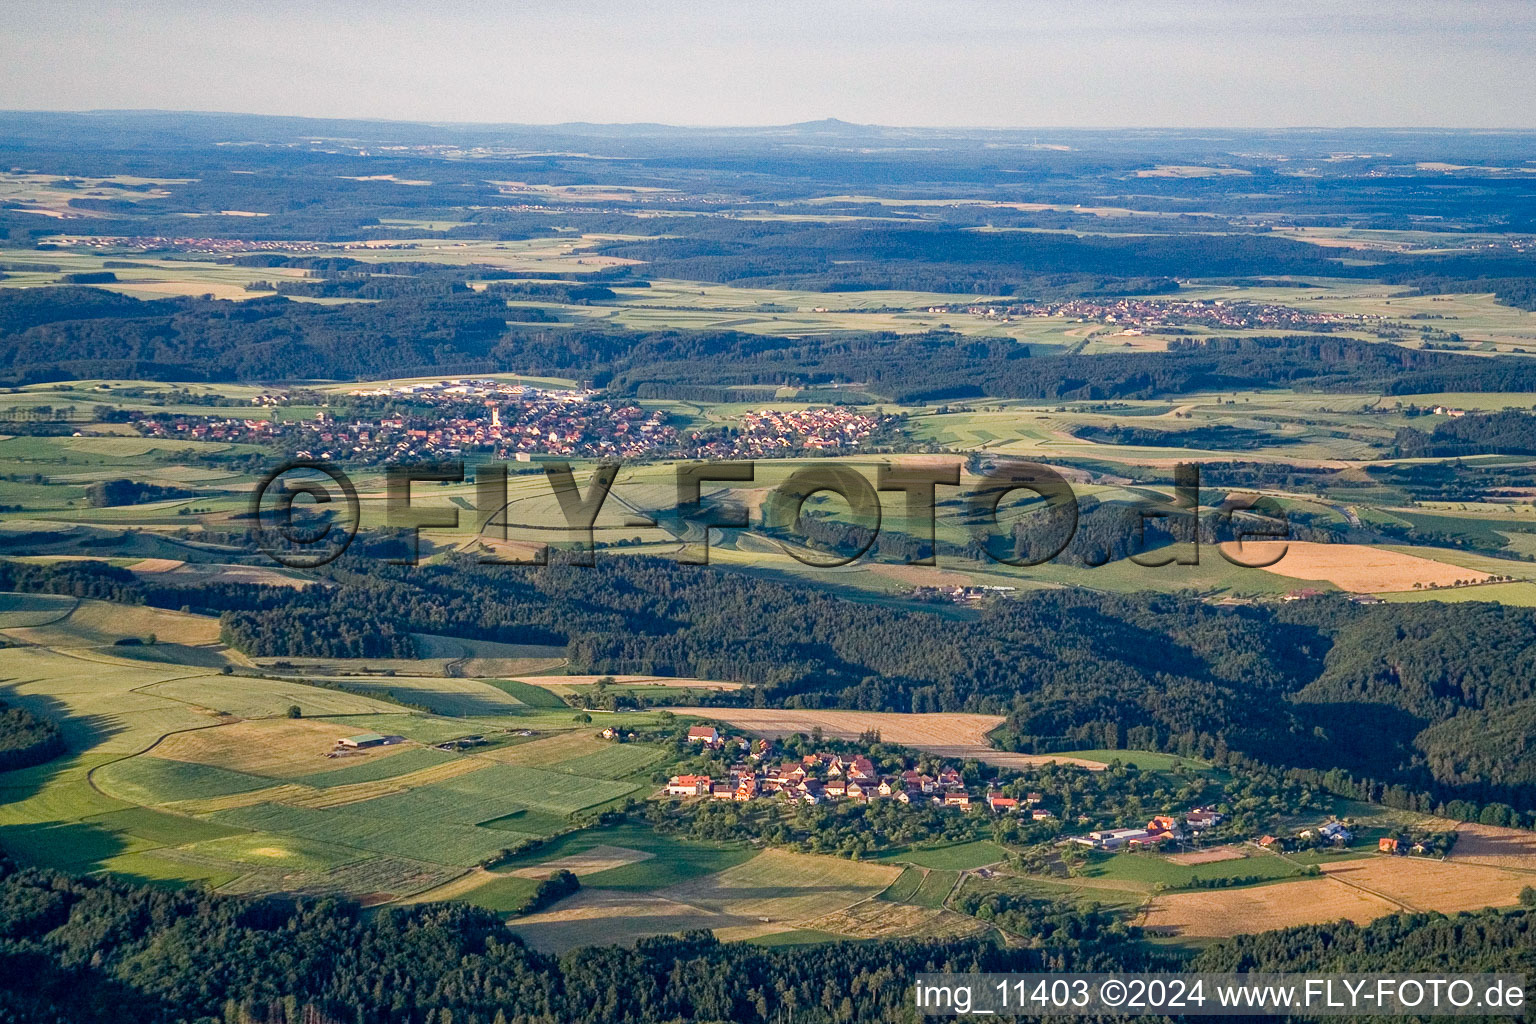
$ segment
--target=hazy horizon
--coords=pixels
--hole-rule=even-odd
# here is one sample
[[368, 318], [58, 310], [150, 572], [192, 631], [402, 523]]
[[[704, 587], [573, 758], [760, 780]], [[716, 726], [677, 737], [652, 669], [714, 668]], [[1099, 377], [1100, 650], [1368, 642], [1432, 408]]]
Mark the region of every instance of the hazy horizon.
[[1327, 1], [1111, 0], [1080, 11], [1028, 0], [932, 4], [910, 0], [693, 4], [665, 0], [640, 8], [604, 0], [584, 4], [455, 2], [422, 9], [402, 2], [246, 5], [157, 0], [129, 8], [99, 8], [73, 0], [10, 3], [12, 29], [0, 44], [0, 82], [8, 109], [34, 111], [154, 110], [472, 124], [658, 124], [683, 127], [771, 127], [835, 118], [855, 124], [901, 127], [1028, 128], [1429, 128], [1495, 130], [1536, 128], [1536, 7], [1513, 0], [1365, 0], [1345, 8]]

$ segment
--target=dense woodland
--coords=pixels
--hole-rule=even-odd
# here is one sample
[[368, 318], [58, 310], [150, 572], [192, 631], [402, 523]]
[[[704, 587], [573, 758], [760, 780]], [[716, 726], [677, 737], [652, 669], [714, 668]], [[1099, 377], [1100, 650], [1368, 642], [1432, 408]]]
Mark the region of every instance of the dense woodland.
[[496, 296], [465, 290], [451, 279], [382, 276], [297, 283], [311, 294], [377, 296], [380, 302], [319, 305], [270, 296], [237, 302], [192, 298], [142, 301], [81, 287], [0, 290], [0, 377], [18, 383], [95, 377], [231, 381], [339, 379], [508, 371], [580, 377], [622, 394], [645, 398], [719, 399], [733, 386], [861, 383], [872, 393], [900, 401], [928, 401], [985, 396], [1051, 399], [1120, 399], [1227, 389], [1281, 387], [1411, 393], [1536, 390], [1536, 362], [1512, 357], [1484, 358], [1322, 336], [1192, 339], [1174, 341], [1167, 352], [1037, 357], [1029, 346], [1006, 338], [974, 338], [942, 331], [914, 335], [872, 334], [794, 339], [719, 331], [634, 331], [579, 324], [551, 324], [542, 310], [512, 307]]
[[641, 941], [635, 949], [591, 947], [556, 958], [526, 949], [496, 914], [458, 904], [431, 904], [364, 915], [344, 903], [303, 901], [287, 906], [10, 867], [0, 862], [0, 1018], [11, 1024], [89, 1024], [130, 1019], [146, 1024], [221, 1021], [231, 1024], [655, 1024], [677, 1020], [763, 1024], [793, 1015], [807, 1024], [885, 1023], [917, 1019], [904, 1007], [916, 972], [1080, 971], [1197, 970], [1529, 971], [1536, 942], [1532, 911], [1488, 911], [1449, 918], [1420, 914], [1384, 918], [1362, 928], [1344, 921], [1216, 942], [1189, 961], [1135, 941], [1135, 934], [1109, 915], [1019, 897], [977, 898], [977, 909], [1032, 941], [1009, 950], [983, 939], [934, 942], [904, 940], [767, 950], [746, 943], [718, 944], [707, 932]]
[[257, 656], [412, 656], [414, 631], [516, 643], [564, 644], [575, 671], [691, 676], [742, 681], [748, 687], [713, 699], [771, 706], [991, 712], [1009, 716], [997, 738], [1006, 748], [1043, 751], [1090, 747], [1166, 749], [1200, 757], [1281, 766], [1327, 789], [1423, 810], [1454, 806], [1466, 818], [1493, 806], [1493, 823], [1524, 822], [1536, 806], [1536, 774], [1507, 747], [1508, 735], [1477, 726], [1486, 717], [1509, 721], [1536, 708], [1536, 610], [1479, 603], [1360, 606], [1329, 598], [1282, 606], [1219, 607], [1179, 596], [1113, 596], [1064, 589], [999, 601], [970, 616], [877, 606], [743, 575], [643, 558], [601, 559], [594, 568], [485, 566], [468, 557], [410, 568], [350, 554], [320, 572], [321, 586], [305, 588], [170, 585], [99, 563], [0, 564], [0, 588], [64, 593], [222, 614], [227, 641]]
[[65, 749], [62, 734], [58, 724], [49, 719], [36, 715], [24, 708], [13, 706], [0, 699], [0, 772], [31, 766], [48, 761], [62, 753]]
[[5, 867], [0, 878], [0, 1019], [17, 1024], [82, 1024], [130, 1019], [144, 1023], [223, 1020], [232, 1024], [385, 1024], [642, 1024], [679, 1020], [765, 1024], [793, 1007], [796, 1019], [814, 1024], [899, 1021], [915, 972], [1131, 968], [1157, 962], [1156, 955], [1129, 941], [1126, 928], [1104, 916], [1041, 907], [1032, 920], [1042, 939], [1036, 948], [1007, 950], [984, 940], [927, 943], [908, 940], [774, 951], [747, 944], [720, 945], [707, 933], [641, 941], [636, 949], [593, 947], [558, 959], [526, 949], [496, 914], [460, 904], [433, 904], [364, 916], [341, 902], [301, 902], [293, 907]]
[[1485, 453], [1521, 455], [1536, 455], [1536, 416], [1526, 412], [1509, 410], [1490, 414], [1470, 414], [1448, 419], [1439, 423], [1428, 433], [1411, 428], [1401, 428], [1394, 438], [1394, 449], [1399, 456], [1409, 458], [1431, 456], [1441, 457]]

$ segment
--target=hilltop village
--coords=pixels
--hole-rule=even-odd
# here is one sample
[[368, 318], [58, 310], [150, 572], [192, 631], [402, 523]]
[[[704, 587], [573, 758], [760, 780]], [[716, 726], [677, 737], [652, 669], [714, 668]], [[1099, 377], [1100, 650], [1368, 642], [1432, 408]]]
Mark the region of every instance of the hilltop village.
[[[491, 379], [460, 379], [352, 389], [340, 411], [320, 410], [311, 419], [254, 418], [145, 412], [129, 420], [143, 436], [217, 442], [278, 445], [300, 458], [373, 462], [451, 458], [470, 453], [486, 453], [497, 459], [527, 461], [539, 456], [614, 459], [658, 457], [760, 457], [855, 450], [884, 428], [890, 419], [841, 408], [765, 409], [743, 414], [735, 428], [681, 432], [660, 409], [648, 412], [635, 403], [606, 399], [596, 391], [547, 389]], [[287, 395], [263, 394], [252, 403], [279, 408], [293, 400]]]
[[[1217, 843], [1246, 843], [1274, 854], [1315, 849], [1343, 851], [1357, 838], [1349, 823], [1334, 818], [1281, 835], [1235, 832], [1227, 814], [1212, 805], [1193, 806], [1183, 812], [1152, 815], [1144, 826], [1109, 828], [1070, 835], [1042, 792], [1025, 789], [1021, 782], [996, 778], [969, 782], [959, 766], [942, 763], [925, 771], [917, 768], [883, 769], [864, 754], [817, 752], [786, 758], [772, 740], [729, 736], [710, 724], [688, 727], [687, 745], [715, 758], [735, 757], [724, 775], [690, 773], [670, 776], [663, 791], [666, 796], [686, 800], [745, 802], [763, 799], [814, 806], [844, 802], [867, 803], [886, 800], [913, 807], [935, 807], [1016, 816], [1056, 829], [1056, 844], [1108, 853], [1148, 851], [1174, 852]], [[1444, 856], [1454, 842], [1455, 834], [1405, 831], [1378, 839], [1377, 852], [1395, 855]], [[621, 735], [613, 729], [603, 731], [603, 738], [620, 741]], [[1076, 816], [1078, 827], [1092, 821], [1086, 814]]]

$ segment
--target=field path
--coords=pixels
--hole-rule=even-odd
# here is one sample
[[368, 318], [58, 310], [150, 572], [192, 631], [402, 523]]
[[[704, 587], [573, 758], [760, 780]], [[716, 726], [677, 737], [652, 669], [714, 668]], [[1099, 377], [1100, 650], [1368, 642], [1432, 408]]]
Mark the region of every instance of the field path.
[[779, 738], [796, 733], [810, 734], [817, 728], [828, 738], [855, 740], [862, 734], [877, 729], [883, 741], [899, 744], [945, 758], [958, 760], [971, 759], [1003, 768], [1023, 768], [1055, 762], [1072, 764], [1092, 770], [1104, 770], [1105, 763], [1076, 757], [1016, 753], [997, 750], [988, 743], [988, 734], [1004, 722], [1003, 716], [965, 713], [935, 713], [919, 714], [826, 710], [672, 707], [674, 713], [710, 719], [761, 737]]

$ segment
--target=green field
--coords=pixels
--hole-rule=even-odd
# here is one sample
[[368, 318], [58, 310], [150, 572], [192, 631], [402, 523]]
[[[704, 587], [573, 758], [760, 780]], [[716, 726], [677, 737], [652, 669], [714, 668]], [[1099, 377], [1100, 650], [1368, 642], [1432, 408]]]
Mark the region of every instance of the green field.
[[905, 847], [886, 852], [874, 859], [884, 863], [902, 863], [943, 871], [970, 870], [998, 862], [1006, 858], [1007, 850], [988, 839], [946, 846], [936, 847]]
[[386, 779], [442, 763], [454, 759], [454, 754], [430, 748], [419, 748], [393, 754], [389, 757], [322, 772], [294, 777], [290, 781], [323, 788]]
[[551, 709], [560, 709], [568, 707], [560, 697], [543, 687], [517, 680], [503, 679], [485, 679], [485, 683], [500, 690], [528, 707]]
[[639, 892], [647, 892], [727, 869], [751, 859], [755, 852], [743, 846], [699, 841], [664, 835], [639, 825], [621, 825], [583, 830], [565, 835], [533, 852], [516, 858], [497, 868], [499, 872], [511, 871], [587, 851], [598, 846], [614, 846], [653, 854], [650, 859], [581, 876], [583, 886]]
[[1129, 853], [1108, 854], [1092, 853], [1080, 873], [1085, 878], [1122, 881], [1151, 887], [1183, 888], [1198, 880], [1241, 878], [1253, 876], [1265, 881], [1285, 879], [1298, 874], [1298, 868], [1283, 858], [1266, 854], [1194, 865], [1179, 865], [1153, 854]]
[[224, 796], [260, 790], [275, 784], [273, 779], [229, 770], [210, 765], [145, 756], [125, 759], [97, 769], [92, 778], [102, 790], [125, 801], [147, 805]]
[[469, 904], [501, 913], [511, 913], [519, 910], [533, 894], [539, 884], [538, 880], [509, 876], [500, 876], [492, 879], [482, 885], [467, 892], [460, 898]]
[[519, 834], [448, 822], [391, 818], [350, 809], [318, 809], [267, 804], [214, 813], [214, 821], [248, 829], [330, 843], [359, 850], [402, 857], [418, 861], [467, 867], [494, 855], [517, 840]]
[[1134, 765], [1146, 771], [1168, 771], [1179, 765], [1191, 767], [1206, 767], [1205, 763], [1198, 760], [1160, 752], [1140, 750], [1120, 749], [1086, 749], [1059, 752], [1060, 756], [1081, 758], [1109, 764], [1117, 760], [1126, 765]]
[[959, 878], [961, 872], [954, 870], [928, 870], [921, 884], [906, 902], [922, 907], [937, 908], [942, 907]]
[[642, 772], [659, 761], [665, 753], [655, 746], [627, 743], [612, 746], [608, 749], [558, 762], [549, 767], [553, 770], [592, 778], [617, 780]]
[[927, 872], [923, 869], [915, 867], [909, 867], [881, 894], [880, 898], [891, 902], [910, 903], [912, 899], [924, 882]]

